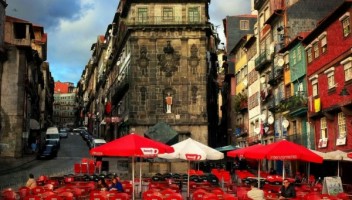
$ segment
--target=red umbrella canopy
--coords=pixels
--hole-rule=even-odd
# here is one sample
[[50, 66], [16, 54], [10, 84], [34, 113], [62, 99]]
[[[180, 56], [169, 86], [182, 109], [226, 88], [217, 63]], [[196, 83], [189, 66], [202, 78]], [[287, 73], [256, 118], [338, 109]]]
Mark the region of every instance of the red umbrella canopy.
[[162, 153], [170, 153], [174, 152], [173, 147], [167, 145], [160, 142], [149, 139], [134, 133], [130, 134], [114, 140], [103, 145], [97, 147], [90, 150], [90, 154], [94, 156], [115, 156], [126, 157], [130, 156], [141, 157], [146, 157], [155, 156]]
[[256, 159], [260, 159], [262, 158], [258, 158], [256, 154], [254, 154], [260, 150], [260, 149], [264, 147], [265, 146], [261, 144], [257, 144], [255, 145], [254, 145], [246, 147], [239, 149], [234, 150], [227, 152], [227, 156], [232, 157], [240, 157]]
[[306, 148], [305, 147], [286, 140], [282, 140], [277, 142], [276, 142], [265, 146], [256, 152], [254, 151], [249, 152], [245, 155], [249, 158], [255, 158], [260, 159], [265, 158], [271, 160], [301, 160], [309, 162], [321, 163], [323, 162], [323, 158], [315, 153]]

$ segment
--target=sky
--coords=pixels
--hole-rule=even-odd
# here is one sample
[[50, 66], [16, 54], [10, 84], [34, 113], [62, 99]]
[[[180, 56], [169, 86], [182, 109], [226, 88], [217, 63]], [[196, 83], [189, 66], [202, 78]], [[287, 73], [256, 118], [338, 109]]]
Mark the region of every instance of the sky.
[[[98, 35], [104, 35], [108, 25], [112, 22], [119, 0], [7, 0], [6, 15], [22, 19], [44, 27], [44, 31], [48, 34], [48, 55], [47, 62], [49, 62], [52, 75], [55, 81], [70, 82], [77, 84], [87, 63], [91, 56], [91, 45], [97, 41]], [[210, 21], [215, 25], [222, 41], [220, 41], [225, 43], [223, 31], [223, 24], [222, 20], [228, 16], [244, 14], [250, 14], [250, 0], [211, 0], [209, 8]]]

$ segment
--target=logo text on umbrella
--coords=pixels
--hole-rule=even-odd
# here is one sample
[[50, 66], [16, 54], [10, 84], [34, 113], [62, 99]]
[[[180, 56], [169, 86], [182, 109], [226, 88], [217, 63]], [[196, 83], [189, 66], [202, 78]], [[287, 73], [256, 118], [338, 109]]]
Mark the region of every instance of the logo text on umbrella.
[[185, 154], [186, 159], [189, 160], [201, 160], [202, 156], [197, 154]]
[[141, 150], [143, 153], [143, 155], [148, 156], [156, 156], [159, 152], [159, 150], [155, 148], [141, 148]]

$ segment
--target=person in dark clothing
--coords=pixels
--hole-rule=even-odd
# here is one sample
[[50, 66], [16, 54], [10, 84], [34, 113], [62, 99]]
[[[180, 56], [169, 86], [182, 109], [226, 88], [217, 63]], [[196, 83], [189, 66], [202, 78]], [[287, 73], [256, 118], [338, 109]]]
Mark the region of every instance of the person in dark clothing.
[[109, 190], [116, 190], [120, 192], [123, 192], [124, 191], [123, 188], [122, 184], [119, 179], [119, 177], [115, 177], [112, 179], [112, 183], [109, 187]]
[[294, 185], [289, 182], [288, 179], [284, 179], [283, 184], [283, 185], [280, 190], [280, 195], [279, 199], [295, 198], [296, 197], [296, 193], [295, 190]]
[[269, 174], [272, 175], [276, 175], [277, 173], [275, 169], [274, 168], [270, 168]]

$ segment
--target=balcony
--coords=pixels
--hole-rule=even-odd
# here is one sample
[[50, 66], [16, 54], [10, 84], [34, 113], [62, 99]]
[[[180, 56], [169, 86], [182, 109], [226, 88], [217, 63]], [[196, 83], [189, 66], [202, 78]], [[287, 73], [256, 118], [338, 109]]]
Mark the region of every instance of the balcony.
[[276, 68], [269, 76], [268, 82], [271, 86], [275, 86], [279, 84], [283, 79], [283, 69], [281, 66], [280, 68]]
[[194, 25], [198, 24], [199, 25], [206, 24], [199, 18], [189, 18], [189, 19], [178, 16], [147, 16], [149, 17], [138, 18], [134, 18], [127, 21], [126, 20], [126, 25], [131, 26], [138, 26], [142, 27], [149, 26], [154, 26], [173, 25], [190, 25], [190, 24]]
[[283, 99], [280, 103], [278, 107], [279, 112], [290, 111], [290, 114], [293, 113], [297, 112], [297, 110], [304, 108], [306, 113], [307, 105], [307, 97], [303, 95], [299, 94], [297, 94], [290, 97]]
[[259, 135], [255, 135], [255, 136], [248, 137], [248, 144], [250, 144], [251, 145], [260, 143]]
[[259, 72], [263, 71], [271, 62], [272, 61], [272, 57], [270, 51], [268, 50], [264, 50], [264, 51], [259, 54], [259, 55], [255, 60], [255, 70]]
[[261, 90], [260, 94], [260, 98], [263, 103], [267, 102], [272, 93], [272, 90], [270, 89], [264, 89], [262, 90]]
[[125, 77], [121, 78], [122, 79], [114, 83], [113, 88], [114, 88], [111, 93], [113, 101], [113, 103], [118, 103], [123, 97], [127, 92], [129, 88], [129, 81], [126, 75]]

